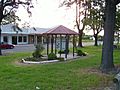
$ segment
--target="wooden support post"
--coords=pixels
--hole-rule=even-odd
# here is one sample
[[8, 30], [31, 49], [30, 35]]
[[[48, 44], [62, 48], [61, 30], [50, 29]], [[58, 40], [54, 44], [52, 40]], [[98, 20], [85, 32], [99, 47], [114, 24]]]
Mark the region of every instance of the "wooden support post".
[[68, 49], [68, 36], [66, 34], [66, 39], [65, 50], [65, 61], [67, 59]]
[[73, 35], [73, 56], [74, 58], [74, 54], [75, 42], [75, 35]]
[[56, 42], [57, 35], [55, 35], [55, 55], [57, 53]]
[[53, 53], [53, 46], [54, 38], [52, 34], [51, 41], [51, 53]]
[[[60, 51], [62, 50], [62, 38], [60, 34]], [[61, 57], [61, 53], [60, 53], [60, 57]]]
[[46, 39], [47, 43], [47, 56], [49, 53], [49, 36], [47, 36], [47, 41]]

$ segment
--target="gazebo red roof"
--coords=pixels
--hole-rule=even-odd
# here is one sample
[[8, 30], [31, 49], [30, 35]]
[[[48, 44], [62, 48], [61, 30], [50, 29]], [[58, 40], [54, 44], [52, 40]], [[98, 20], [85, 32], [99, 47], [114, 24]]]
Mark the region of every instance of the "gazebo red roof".
[[44, 33], [42, 34], [53, 35], [78, 35], [78, 33], [62, 25], [59, 25], [59, 26], [51, 29]]

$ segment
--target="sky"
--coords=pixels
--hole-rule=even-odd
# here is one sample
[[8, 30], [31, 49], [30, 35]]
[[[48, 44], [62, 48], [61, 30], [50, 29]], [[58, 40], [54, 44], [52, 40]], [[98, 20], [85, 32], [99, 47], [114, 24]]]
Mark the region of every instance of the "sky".
[[68, 9], [65, 7], [63, 7], [59, 8], [60, 2], [60, 0], [36, 0], [38, 1], [34, 3], [34, 7], [35, 8], [31, 9], [32, 13], [32, 17], [29, 18], [27, 13], [22, 6], [21, 8], [20, 8], [17, 13], [20, 18], [22, 19], [21, 23], [28, 22], [29, 22], [32, 27], [48, 28], [53, 27], [59, 25], [63, 25], [68, 27], [72, 29], [74, 28], [74, 26], [73, 22], [75, 18], [74, 19], [75, 14], [73, 10], [72, 9]]
[[[26, 22], [28, 22], [29, 23], [31, 27], [47, 28], [51, 28], [59, 25], [63, 25], [69, 28], [78, 32], [77, 28], [76, 30], [74, 26], [75, 24], [75, 10], [73, 9], [68, 8], [64, 6], [65, 7], [61, 7], [59, 8], [60, 3], [64, 0], [33, 0], [35, 1], [34, 3], [34, 7], [35, 8], [31, 9], [32, 15], [32, 17], [29, 17], [28, 12], [27, 14], [26, 10], [22, 7], [21, 6], [17, 13], [17, 15], [23, 20], [19, 23], [22, 24]], [[83, 31], [87, 34], [85, 35], [93, 35], [93, 34], [92, 30], [88, 31]], [[101, 35], [103, 35], [103, 32], [101, 32]], [[72, 8], [74, 8], [73, 6]]]

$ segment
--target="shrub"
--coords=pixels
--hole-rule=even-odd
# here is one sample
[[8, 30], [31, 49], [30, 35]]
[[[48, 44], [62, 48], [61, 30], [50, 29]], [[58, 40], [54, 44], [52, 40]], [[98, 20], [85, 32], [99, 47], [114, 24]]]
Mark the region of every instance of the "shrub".
[[32, 55], [33, 55], [34, 58], [41, 58], [42, 57], [42, 53], [45, 48], [44, 48], [42, 44], [39, 44], [35, 46], [36, 50], [34, 51]]
[[46, 61], [48, 59], [43, 58], [39, 58], [30, 57], [23, 59], [26, 61]]
[[29, 57], [24, 60], [26, 61], [37, 61], [37, 59], [35, 58]]
[[68, 52], [67, 53], [68, 55], [69, 51], [70, 50], [64, 50], [64, 53]]
[[48, 53], [48, 60], [53, 60], [57, 59], [57, 57], [54, 53], [50, 53], [49, 55]]
[[113, 48], [116, 49], [119, 47], [117, 45], [113, 45]]
[[60, 50], [59, 49], [58, 54], [64, 54], [64, 50]]
[[77, 55], [80, 56], [86, 56], [86, 54], [79, 49], [77, 49]]
[[61, 54], [65, 54], [66, 52], [67, 51], [67, 55], [69, 52], [69, 50], [63, 50], [59, 50], [58, 53]]
[[62, 57], [58, 57], [57, 60], [64, 61], [64, 58]]

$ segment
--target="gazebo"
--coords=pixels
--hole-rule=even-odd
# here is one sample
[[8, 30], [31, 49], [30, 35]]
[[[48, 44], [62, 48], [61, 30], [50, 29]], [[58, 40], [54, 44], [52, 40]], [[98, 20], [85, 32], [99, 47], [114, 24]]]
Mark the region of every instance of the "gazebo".
[[[55, 53], [56, 55], [57, 51], [57, 48], [61, 49], [59, 50], [61, 51], [63, 47], [64, 46], [65, 51], [64, 49], [65, 53], [65, 59], [67, 59], [67, 55], [69, 50], [69, 40], [70, 38], [68, 37], [73, 36], [72, 42], [73, 44], [73, 56], [74, 58], [74, 53], [75, 49], [74, 51], [75, 47], [75, 35], [78, 35], [78, 33], [62, 25], [60, 25], [56, 27], [51, 29], [44, 33], [42, 34], [46, 36], [47, 40], [46, 39], [47, 45], [47, 56], [49, 53], [49, 45], [51, 40], [51, 53]], [[60, 52], [60, 56], [61, 58], [61, 54]], [[55, 48], [55, 50], [52, 49]]]

